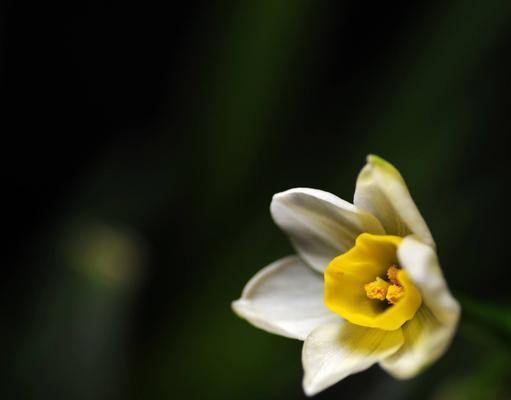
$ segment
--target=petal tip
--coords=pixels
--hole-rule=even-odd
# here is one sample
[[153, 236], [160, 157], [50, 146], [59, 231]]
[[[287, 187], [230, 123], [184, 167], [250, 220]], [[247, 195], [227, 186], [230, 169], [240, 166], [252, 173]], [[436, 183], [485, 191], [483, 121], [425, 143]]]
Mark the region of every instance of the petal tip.
[[245, 319], [244, 315], [243, 314], [243, 308], [242, 303], [243, 305], [243, 299], [238, 299], [236, 300], [235, 300], [230, 303], [231, 309], [237, 316], [243, 319]]
[[378, 162], [378, 160], [382, 160], [380, 159], [382, 158], [374, 154], [368, 154], [366, 157], [366, 159], [367, 163], [371, 163], [370, 164]]
[[302, 387], [304, 392], [307, 397], [311, 397], [315, 395], [321, 391], [322, 390], [316, 386], [307, 376], [304, 376], [302, 383]]
[[291, 196], [296, 193], [305, 192], [312, 190], [312, 189], [297, 187], [299, 188], [292, 188], [273, 194], [270, 204], [270, 211], [273, 217], [275, 218], [276, 208], [282, 205], [286, 202], [286, 198], [291, 195]]
[[367, 162], [368, 165], [379, 168], [383, 170], [384, 170], [395, 173], [400, 176], [399, 172], [392, 164], [381, 157], [377, 155], [373, 154], [369, 154], [366, 158]]
[[373, 154], [368, 154], [366, 158], [367, 163], [373, 165], [385, 165], [389, 163], [386, 161], [381, 157], [377, 155]]

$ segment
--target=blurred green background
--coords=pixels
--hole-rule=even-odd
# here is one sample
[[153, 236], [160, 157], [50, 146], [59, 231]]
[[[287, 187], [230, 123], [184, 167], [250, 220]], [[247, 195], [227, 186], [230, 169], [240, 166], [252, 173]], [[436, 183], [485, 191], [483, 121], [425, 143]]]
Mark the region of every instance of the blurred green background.
[[436, 364], [415, 380], [396, 382], [377, 367], [351, 377], [318, 395], [317, 399], [511, 399], [511, 319], [508, 192], [511, 119], [511, 2], [504, 0], [427, 1], [382, 3], [260, 0], [203, 2], [58, 2], [26, 4], [6, 1], [3, 38], [4, 154], [2, 158], [5, 245], [2, 280], [2, 399], [300, 399], [302, 395], [301, 343], [259, 331], [234, 315], [229, 306], [255, 271], [294, 250], [272, 221], [268, 209], [272, 194], [296, 186], [321, 188], [351, 201], [357, 175], [368, 153], [378, 154], [395, 164], [401, 171], [438, 244], [441, 262], [450, 287], [463, 304], [463, 319], [450, 351]]

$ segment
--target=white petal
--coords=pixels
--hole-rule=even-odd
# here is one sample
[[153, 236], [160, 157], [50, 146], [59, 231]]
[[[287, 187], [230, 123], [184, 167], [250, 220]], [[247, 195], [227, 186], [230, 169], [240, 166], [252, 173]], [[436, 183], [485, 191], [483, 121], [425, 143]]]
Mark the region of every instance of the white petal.
[[269, 332], [297, 339], [304, 340], [311, 331], [320, 325], [334, 321], [341, 321], [340, 317], [328, 310], [323, 303], [323, 280], [321, 275], [311, 269], [298, 256], [288, 256], [273, 263], [261, 270], [247, 283], [240, 299], [233, 302], [232, 307], [237, 314], [257, 327]]
[[398, 170], [388, 162], [374, 155], [368, 155], [366, 164], [358, 176], [354, 198], [354, 204], [358, 207], [369, 211], [379, 219], [387, 233], [402, 236], [414, 233], [423, 241], [431, 246], [435, 245], [430, 231], [411, 196], [404, 180]]
[[414, 376], [425, 367], [439, 358], [446, 350], [450, 343], [458, 322], [460, 314], [460, 306], [450, 293], [445, 281], [434, 249], [423, 243], [417, 238], [413, 236], [407, 236], [401, 243], [398, 249], [398, 258], [401, 266], [407, 270], [410, 277], [420, 291], [423, 301], [423, 305], [414, 318], [403, 327], [403, 331], [405, 338], [405, 344], [396, 354], [382, 362], [382, 367], [397, 378], [409, 378]]
[[404, 238], [400, 244], [397, 251], [398, 258], [400, 265], [408, 271], [409, 276], [420, 291], [425, 305], [429, 308], [441, 324], [451, 325], [457, 323], [460, 312], [460, 307], [458, 303], [451, 294], [448, 288], [439, 264], [435, 250], [431, 247], [423, 243], [416, 237], [412, 235]]
[[427, 306], [422, 306], [418, 311], [413, 319], [405, 324], [402, 329], [404, 337], [404, 344], [397, 352], [380, 362], [381, 367], [397, 379], [406, 379], [411, 378], [420, 373], [423, 369], [436, 360], [444, 353], [451, 340], [453, 332], [452, 325], [442, 325], [434, 316]]
[[375, 217], [330, 193], [318, 190], [305, 188], [296, 188], [274, 195], [270, 208], [274, 220], [288, 236], [301, 257], [310, 265], [321, 273], [333, 258], [353, 247], [356, 237], [363, 232], [367, 232], [375, 234], [384, 234], [385, 232], [379, 222]]
[[386, 331], [354, 325], [347, 322], [342, 322], [321, 326], [314, 330], [305, 340], [302, 355], [302, 360], [305, 373], [303, 383], [305, 393], [310, 396], [323, 390], [351, 374], [367, 369], [373, 364], [394, 353], [400, 348], [403, 342], [402, 330]]

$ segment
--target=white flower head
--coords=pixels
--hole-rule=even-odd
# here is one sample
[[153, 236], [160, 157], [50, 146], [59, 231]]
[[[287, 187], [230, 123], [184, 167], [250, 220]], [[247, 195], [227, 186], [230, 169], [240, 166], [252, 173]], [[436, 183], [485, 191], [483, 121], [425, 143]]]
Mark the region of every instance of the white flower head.
[[442, 355], [452, 339], [460, 314], [460, 306], [450, 293], [439, 265], [432, 236], [413, 200], [401, 175], [391, 164], [376, 156], [370, 155], [357, 180], [353, 205], [325, 191], [306, 188], [296, 188], [274, 195], [271, 205], [271, 213], [278, 226], [287, 234], [298, 254], [280, 259], [259, 271], [246, 285], [240, 298], [232, 303], [234, 311], [254, 325], [269, 332], [304, 341], [302, 356], [304, 371], [303, 387], [306, 394], [314, 395], [351, 374], [364, 370], [376, 363], [393, 376], [400, 379], [411, 378]]

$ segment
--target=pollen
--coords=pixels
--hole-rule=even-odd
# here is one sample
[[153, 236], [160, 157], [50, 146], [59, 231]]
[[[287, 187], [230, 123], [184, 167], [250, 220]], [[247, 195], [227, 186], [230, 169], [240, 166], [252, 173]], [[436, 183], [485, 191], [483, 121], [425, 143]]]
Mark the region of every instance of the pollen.
[[404, 291], [402, 287], [397, 285], [390, 285], [387, 290], [386, 297], [387, 301], [391, 304], [396, 304], [401, 298], [404, 294]]
[[399, 270], [398, 266], [394, 264], [390, 266], [387, 272], [387, 277], [390, 282], [395, 285], [399, 285], [399, 283], [397, 279], [397, 275]]
[[388, 282], [378, 277], [377, 277], [375, 281], [369, 283], [364, 286], [366, 294], [369, 299], [385, 300], [387, 295], [387, 290], [389, 286]]
[[388, 269], [386, 274], [389, 281], [376, 277], [375, 281], [365, 284], [364, 287], [366, 294], [369, 299], [373, 299], [383, 301], [387, 300], [388, 304], [395, 304], [404, 296], [404, 291], [397, 278], [398, 273], [400, 269], [397, 265], [393, 264]]

